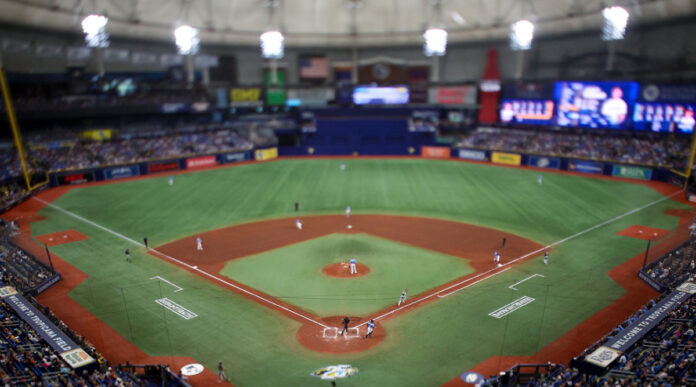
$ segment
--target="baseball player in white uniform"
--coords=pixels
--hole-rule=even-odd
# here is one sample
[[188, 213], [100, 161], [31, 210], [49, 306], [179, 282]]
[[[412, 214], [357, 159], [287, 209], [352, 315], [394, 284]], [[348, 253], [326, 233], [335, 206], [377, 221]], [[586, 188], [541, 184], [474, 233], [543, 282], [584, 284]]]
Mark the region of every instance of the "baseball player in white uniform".
[[298, 230], [302, 230], [302, 223], [300, 219], [296, 219], [295, 224], [296, 222], [296, 226]]
[[174, 180], [172, 176], [170, 176], [168, 180], [168, 183], [170, 186], [174, 184]]
[[356, 261], [356, 259], [355, 258], [351, 258], [349, 262], [350, 262], [350, 274], [357, 274]]
[[543, 175], [539, 175], [538, 178], [538, 184], [542, 184], [543, 182]]
[[397, 306], [400, 306], [402, 302], [404, 304], [407, 296], [407, 289], [405, 288], [402, 292], [400, 296], [398, 301]]
[[543, 262], [544, 264], [548, 264], [549, 255], [548, 251], [545, 251], [544, 253]]
[[371, 321], [367, 323], [367, 333], [365, 337], [366, 338], [371, 337], [371, 336], [373, 333], [374, 328], [375, 324], [374, 325], [374, 320], [369, 320]]
[[496, 250], [494, 253], [494, 263], [496, 264], [500, 264], [500, 256], [498, 252]]
[[347, 206], [345, 212], [347, 219], [350, 215], [351, 211], [351, 207], [349, 206]]
[[202, 243], [202, 239], [199, 237], [197, 237], [196, 240], [197, 246], [197, 250], [201, 251], [203, 250]]

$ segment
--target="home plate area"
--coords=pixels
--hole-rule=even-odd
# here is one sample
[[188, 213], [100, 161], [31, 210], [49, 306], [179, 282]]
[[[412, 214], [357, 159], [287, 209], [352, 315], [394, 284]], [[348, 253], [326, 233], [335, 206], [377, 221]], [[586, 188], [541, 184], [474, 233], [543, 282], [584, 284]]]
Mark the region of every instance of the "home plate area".
[[[333, 327], [323, 328], [323, 339], [338, 339], [339, 335], [339, 328]], [[341, 336], [346, 340], [351, 339], [360, 338], [360, 328], [351, 328], [349, 327], [345, 334]]]

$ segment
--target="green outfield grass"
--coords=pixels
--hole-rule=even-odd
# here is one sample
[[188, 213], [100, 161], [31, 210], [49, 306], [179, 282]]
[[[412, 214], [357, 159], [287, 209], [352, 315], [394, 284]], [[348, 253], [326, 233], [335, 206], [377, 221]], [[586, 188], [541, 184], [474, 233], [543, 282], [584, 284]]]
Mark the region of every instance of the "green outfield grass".
[[[473, 272], [467, 262], [463, 259], [413, 247], [363, 234], [335, 234], [229, 262], [221, 273], [235, 280], [321, 316], [347, 315], [356, 316], [365, 316], [387, 306], [395, 304], [404, 288], [414, 295]], [[338, 262], [347, 262], [351, 257], [355, 257], [359, 263], [369, 266], [370, 271], [367, 275], [348, 279], [329, 277], [321, 272], [325, 266]], [[268, 278], [277, 279], [271, 282]]]
[[[443, 383], [492, 355], [530, 355], [625, 293], [605, 272], [643, 251], [646, 242], [614, 234], [633, 224], [674, 230], [678, 219], [664, 214], [665, 209], [689, 207], [667, 199], [644, 185], [543, 172], [543, 186], [536, 183], [539, 172], [477, 164], [431, 160], [348, 159], [344, 160], [283, 160], [177, 175], [174, 186], [168, 186], [166, 176], [73, 189], [55, 202], [57, 206], [137, 241], [147, 236], [155, 247], [206, 230], [261, 219], [294, 216], [293, 202], [300, 202], [301, 215], [341, 213], [350, 204], [354, 212], [426, 216], [466, 222], [514, 233], [542, 244], [552, 243], [643, 206], [652, 205], [561, 244], [552, 250], [551, 265], [543, 265], [538, 256], [500, 275], [384, 323], [388, 333], [385, 341], [371, 351], [350, 355], [325, 355], [302, 348], [294, 338], [300, 323], [146, 253], [124, 239], [49, 207], [39, 213], [47, 219], [31, 224], [34, 236], [73, 228], [90, 238], [50, 249], [90, 277], [69, 295], [149, 355], [192, 356], [211, 370], [222, 360], [233, 383], [240, 386], [287, 385], [323, 386], [327, 383], [309, 376], [310, 371], [329, 364], [350, 363], [362, 371], [340, 386], [427, 386]], [[288, 280], [286, 272], [269, 268], [262, 276], [251, 268], [253, 259], [237, 261], [226, 270], [238, 270], [266, 287]], [[536, 301], [500, 320], [487, 314], [525, 294]], [[188, 321], [154, 303], [164, 296], [199, 315]], [[507, 286], [534, 273], [545, 275], [524, 283], [516, 293]], [[185, 289], [175, 293], [171, 286], [149, 278], [159, 275]], [[123, 249], [132, 248], [134, 263], [124, 262]], [[340, 162], [346, 162], [346, 171], [339, 170]]]

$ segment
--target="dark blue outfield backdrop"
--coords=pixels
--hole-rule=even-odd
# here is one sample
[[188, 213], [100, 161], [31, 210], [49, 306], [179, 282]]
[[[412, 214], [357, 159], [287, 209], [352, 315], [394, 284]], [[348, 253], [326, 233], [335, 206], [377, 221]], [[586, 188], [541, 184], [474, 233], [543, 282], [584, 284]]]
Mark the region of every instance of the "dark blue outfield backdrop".
[[36, 309], [33, 305], [20, 295], [10, 286], [0, 288], [0, 294], [3, 298], [3, 301], [13, 309], [21, 319], [31, 326], [41, 337], [52, 348], [73, 368], [76, 369], [95, 364], [94, 359], [57, 327], [44, 315]]

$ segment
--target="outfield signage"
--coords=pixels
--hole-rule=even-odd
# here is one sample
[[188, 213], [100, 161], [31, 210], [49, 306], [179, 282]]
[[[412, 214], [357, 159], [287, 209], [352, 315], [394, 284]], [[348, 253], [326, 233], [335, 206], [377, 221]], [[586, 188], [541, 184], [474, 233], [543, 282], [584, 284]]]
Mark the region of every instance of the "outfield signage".
[[644, 180], [650, 180], [652, 175], [652, 168], [634, 166], [618, 165], [613, 165], [612, 176]]
[[529, 156], [528, 162], [528, 166], [543, 168], [556, 169], [560, 169], [561, 164], [560, 159], [556, 158], [539, 156]]
[[169, 299], [167, 297], [155, 300], [156, 303], [161, 305], [174, 313], [187, 320], [193, 319], [198, 316], [197, 314], [192, 312], [184, 307]]
[[459, 149], [458, 154], [459, 158], [466, 159], [474, 160], [483, 161], [487, 160], [485, 151], [475, 150], [463, 149]]
[[517, 166], [521, 164], [521, 155], [517, 154], [498, 152], [492, 152], [491, 159], [493, 163], [503, 164], [508, 165], [517, 165]]
[[32, 327], [54, 350], [60, 354], [63, 359], [75, 369], [94, 362], [94, 359], [83, 350], [45, 316], [38, 311], [35, 307], [19, 294], [11, 294], [3, 297], [3, 301], [13, 309], [19, 317]]
[[274, 148], [260, 149], [255, 150], [255, 160], [260, 161], [270, 160], [274, 159], [278, 157], [278, 150], [276, 147], [272, 147]]
[[431, 158], [450, 158], [451, 149], [449, 147], [429, 146], [421, 146], [421, 156]]
[[61, 185], [82, 184], [83, 183], [94, 181], [94, 171], [84, 172], [65, 174], [57, 176], [58, 184]]
[[186, 169], [192, 169], [208, 167], [216, 165], [216, 159], [215, 155], [209, 155], [205, 156], [190, 158], [186, 160]]
[[262, 95], [263, 97], [263, 89], [258, 87], [253, 88], [232, 88], [230, 91], [230, 106], [236, 107], [249, 106], [261, 106], [263, 103]]
[[570, 160], [568, 163], [568, 171], [587, 173], [596, 174], [603, 174], [603, 164], [601, 163], [588, 161], [576, 160]]
[[529, 304], [536, 299], [526, 296], [520, 298], [494, 311], [488, 314], [490, 316], [499, 319]]
[[231, 163], [236, 162], [243, 161], [247, 160], [247, 153], [245, 152], [240, 152], [238, 153], [227, 153], [221, 156], [221, 161], [224, 163]]
[[693, 294], [676, 290], [670, 294], [620, 332], [616, 334], [613, 338], [605, 343], [606, 346], [625, 353], [630, 347], [664, 319], [673, 310], [680, 306], [682, 302], [688, 300]]
[[589, 355], [585, 356], [585, 361], [599, 366], [604, 368], [608, 366], [621, 355], [620, 351], [610, 348], [606, 346], [601, 346], [594, 351]]
[[148, 173], [155, 173], [168, 171], [179, 170], [179, 161], [170, 161], [168, 162], [161, 162], [148, 164]]
[[117, 179], [131, 177], [139, 175], [139, 169], [137, 165], [127, 165], [129, 166], [124, 166], [109, 168], [104, 171], [105, 175], [105, 179], [109, 180], [113, 179]]

